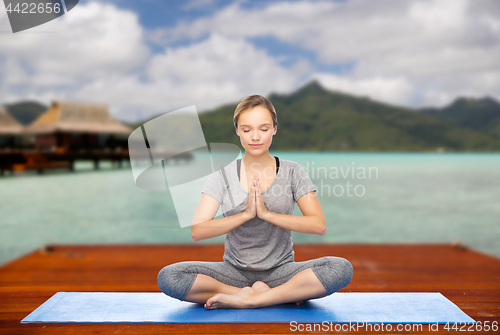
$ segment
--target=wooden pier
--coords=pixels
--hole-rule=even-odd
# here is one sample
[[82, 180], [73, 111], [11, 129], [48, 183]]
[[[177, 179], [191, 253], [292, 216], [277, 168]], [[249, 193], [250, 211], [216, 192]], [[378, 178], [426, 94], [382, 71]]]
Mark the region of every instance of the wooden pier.
[[29, 171], [32, 170], [42, 173], [46, 170], [63, 169], [74, 171], [74, 165], [76, 160], [87, 160], [92, 161], [95, 169], [99, 169], [99, 162], [103, 160], [107, 160], [121, 167], [124, 160], [129, 160], [128, 151], [92, 151], [92, 150], [80, 152], [43, 152], [34, 150], [30, 151], [24, 150], [17, 150], [15, 151], [0, 151], [0, 176], [6, 171], [15, 172]]
[[[0, 334], [152, 334], [175, 333], [205, 334], [222, 333], [265, 333], [270, 334], [293, 333], [287, 323], [243, 323], [179, 324], [157, 323], [53, 323], [21, 324], [20, 321], [58, 291], [145, 292], [160, 292], [156, 280], [158, 271], [167, 264], [189, 260], [222, 261], [223, 245], [62, 245], [48, 246], [0, 267]], [[300, 261], [329, 255], [344, 257], [350, 260], [354, 268], [353, 280], [342, 292], [440, 292], [478, 322], [500, 322], [500, 259], [458, 245], [438, 244], [326, 244], [322, 245], [295, 245], [296, 260]], [[460, 333], [453, 330], [448, 331], [441, 324], [438, 332], [429, 332], [425, 324], [422, 331], [401, 333], [412, 334]], [[473, 333], [495, 334], [482, 330]]]
[[[29, 171], [35, 171], [40, 174], [47, 170], [61, 169], [65, 169], [69, 171], [75, 171], [75, 161], [92, 161], [95, 170], [99, 170], [101, 161], [110, 161], [114, 167], [116, 164], [120, 169], [125, 161], [130, 163], [129, 150], [92, 150], [70, 151], [49, 151], [27, 150], [0, 150], [0, 177], [7, 171], [11, 173]], [[184, 152], [176, 155], [165, 160], [167, 162], [189, 161], [193, 159], [192, 152]], [[144, 157], [145, 162], [149, 162], [149, 155]]]

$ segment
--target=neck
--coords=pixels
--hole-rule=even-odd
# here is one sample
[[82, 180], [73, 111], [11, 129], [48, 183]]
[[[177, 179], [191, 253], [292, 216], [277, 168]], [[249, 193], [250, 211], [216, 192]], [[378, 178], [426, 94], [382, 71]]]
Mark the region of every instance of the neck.
[[272, 165], [274, 161], [274, 157], [270, 155], [268, 151], [258, 156], [250, 155], [245, 153], [245, 155], [242, 159], [242, 161], [245, 165], [246, 166], [250, 166], [253, 164], [258, 164], [261, 166], [267, 166], [271, 164]]

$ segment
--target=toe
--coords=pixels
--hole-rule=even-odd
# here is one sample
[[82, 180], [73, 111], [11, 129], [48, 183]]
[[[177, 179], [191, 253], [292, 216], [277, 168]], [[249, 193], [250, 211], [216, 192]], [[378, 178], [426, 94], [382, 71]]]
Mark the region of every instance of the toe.
[[209, 309], [213, 309], [216, 301], [216, 296], [212, 296], [214, 297], [209, 298], [206, 302], [204, 306], [205, 306], [205, 308]]

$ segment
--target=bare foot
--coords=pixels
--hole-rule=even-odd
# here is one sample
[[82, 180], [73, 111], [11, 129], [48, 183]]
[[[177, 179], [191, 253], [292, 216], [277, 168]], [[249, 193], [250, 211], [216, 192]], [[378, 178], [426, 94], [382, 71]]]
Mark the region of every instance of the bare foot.
[[[255, 308], [254, 304], [251, 303], [253, 297], [261, 292], [269, 290], [270, 288], [268, 285], [261, 281], [257, 281], [250, 287], [245, 287], [233, 295], [219, 293], [208, 299], [204, 306], [207, 309], [232, 308]], [[305, 301], [302, 300], [294, 303], [298, 306]]]
[[253, 295], [258, 294], [252, 287], [243, 287], [237, 294], [231, 295], [219, 293], [208, 299], [204, 306], [207, 309], [230, 308], [252, 308], [252, 304], [250, 303], [250, 299]]

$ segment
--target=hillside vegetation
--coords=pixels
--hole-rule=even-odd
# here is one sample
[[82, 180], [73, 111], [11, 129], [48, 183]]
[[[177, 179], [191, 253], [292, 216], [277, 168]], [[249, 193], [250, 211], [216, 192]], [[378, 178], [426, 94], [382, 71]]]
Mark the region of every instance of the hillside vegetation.
[[[419, 110], [389, 105], [364, 97], [358, 97], [324, 89], [317, 81], [312, 81], [293, 93], [284, 95], [272, 94], [268, 96], [276, 108], [278, 115], [278, 130], [273, 140], [272, 149], [283, 151], [448, 151], [500, 151], [500, 104], [492, 98], [475, 99], [459, 98], [444, 108], [427, 108]], [[239, 139], [235, 132], [232, 120], [237, 101], [199, 114], [207, 143], [233, 143], [241, 147]], [[10, 113], [23, 124], [29, 124], [47, 108], [36, 102], [29, 101], [5, 106]], [[127, 125], [134, 128], [149, 120]]]

